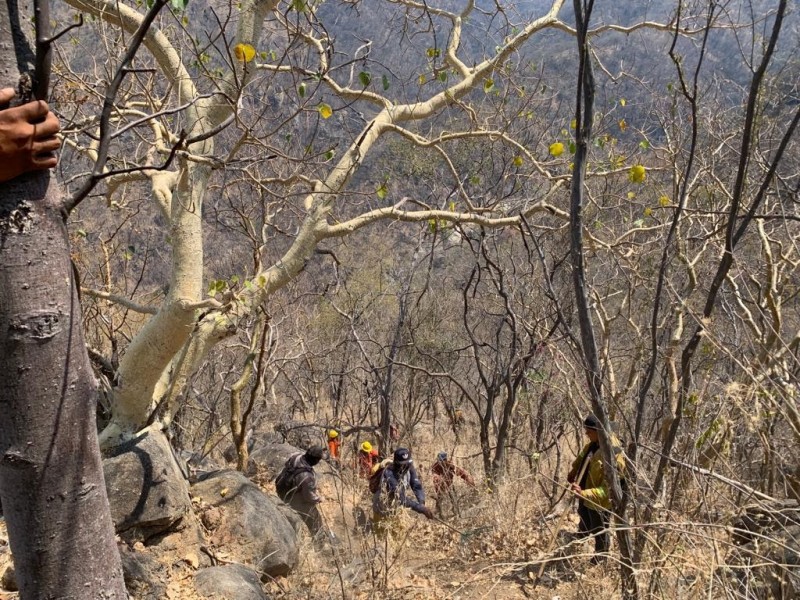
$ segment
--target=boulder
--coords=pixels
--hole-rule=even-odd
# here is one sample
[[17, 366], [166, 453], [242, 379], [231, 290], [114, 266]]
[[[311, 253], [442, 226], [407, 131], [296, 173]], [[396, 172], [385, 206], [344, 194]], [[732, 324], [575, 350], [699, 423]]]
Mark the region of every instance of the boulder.
[[269, 481], [273, 481], [283, 467], [287, 459], [294, 454], [303, 451], [292, 445], [285, 443], [278, 443], [276, 444], [268, 444], [258, 448], [251, 453], [250, 458], [262, 480]]
[[221, 510], [213, 513], [214, 528], [209, 534], [211, 541], [217, 549], [238, 562], [251, 565], [259, 572], [272, 576], [287, 575], [298, 563], [298, 544], [295, 530], [278, 505], [282, 503], [275, 497], [270, 497], [238, 471], [224, 470], [210, 474], [191, 487], [191, 494], [202, 503]]
[[317, 425], [313, 425], [300, 421], [295, 421], [291, 420], [275, 425], [275, 431], [282, 436], [284, 442], [303, 449], [307, 449], [315, 444], [325, 444], [325, 428]]
[[168, 574], [165, 566], [148, 554], [133, 551], [123, 544], [120, 548], [120, 555], [126, 588], [134, 600], [160, 600], [166, 596]]
[[[282, 469], [287, 459], [293, 455], [304, 450], [286, 443], [279, 444], [269, 444], [256, 449], [250, 456], [251, 462], [255, 467], [261, 481], [268, 482], [272, 482]], [[319, 482], [325, 481], [327, 477], [332, 476], [338, 472], [331, 466], [328, 461], [321, 461], [314, 469]]]
[[166, 437], [160, 432], [152, 431], [114, 449], [113, 454], [104, 460], [105, 481], [113, 520], [117, 531], [127, 542], [145, 541], [154, 536], [179, 528], [182, 520], [189, 513], [191, 506], [187, 483]]
[[190, 482], [195, 482], [204, 475], [220, 469], [221, 467], [210, 458], [199, 453], [184, 450], [178, 453], [180, 466], [184, 472], [186, 479]]
[[201, 596], [209, 600], [225, 600], [229, 599], [244, 600], [268, 600], [261, 587], [258, 574], [245, 566], [236, 564], [231, 564], [199, 570], [194, 577], [194, 584], [197, 591]]
[[[264, 446], [274, 444], [278, 444], [282, 443], [284, 439], [283, 435], [275, 431], [270, 432], [256, 432], [248, 436], [247, 441], [248, 452], [251, 453], [255, 450]], [[227, 447], [223, 453], [224, 458], [229, 462], [236, 462], [237, 455], [235, 446], [232, 444]]]

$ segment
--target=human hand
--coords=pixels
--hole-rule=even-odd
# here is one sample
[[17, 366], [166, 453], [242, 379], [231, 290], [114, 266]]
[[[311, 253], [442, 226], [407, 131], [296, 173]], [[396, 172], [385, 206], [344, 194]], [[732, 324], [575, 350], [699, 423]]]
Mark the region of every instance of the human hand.
[[54, 168], [58, 161], [54, 153], [60, 148], [61, 142], [55, 135], [61, 130], [58, 118], [50, 111], [45, 101], [33, 101], [20, 106], [8, 108], [8, 104], [16, 94], [12, 88], [2, 88], [0, 92], [0, 182], [6, 182], [30, 171], [43, 170]]
[[422, 506], [422, 508], [420, 512], [428, 519], [434, 519], [434, 515], [432, 510], [428, 507], [426, 506]]
[[579, 484], [573, 482], [570, 486], [570, 490], [574, 493], [576, 494], [580, 494], [582, 490]]

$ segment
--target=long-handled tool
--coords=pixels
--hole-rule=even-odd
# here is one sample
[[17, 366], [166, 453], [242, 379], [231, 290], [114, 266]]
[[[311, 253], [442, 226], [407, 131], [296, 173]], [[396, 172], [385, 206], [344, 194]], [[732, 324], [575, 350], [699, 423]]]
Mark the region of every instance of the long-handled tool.
[[443, 525], [452, 531], [459, 534], [460, 538], [460, 543], [464, 544], [470, 537], [487, 530], [491, 528], [489, 526], [476, 528], [466, 531], [462, 531], [456, 528], [443, 520], [439, 518], [434, 516], [433, 520]]
[[[545, 551], [544, 556], [547, 557], [552, 550], [562, 526], [568, 514], [572, 513], [572, 506], [573, 502], [571, 498], [568, 505], [562, 514], [556, 526], [552, 537]], [[591, 460], [592, 454], [585, 456], [579, 473], [574, 481], [581, 482]], [[537, 586], [542, 576], [548, 560], [543, 560], [540, 566], [536, 577], [533, 583], [533, 589]]]

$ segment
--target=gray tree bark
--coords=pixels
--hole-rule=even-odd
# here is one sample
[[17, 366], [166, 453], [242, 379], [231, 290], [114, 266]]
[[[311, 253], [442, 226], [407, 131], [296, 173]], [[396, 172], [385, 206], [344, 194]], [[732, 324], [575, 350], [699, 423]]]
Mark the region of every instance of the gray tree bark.
[[[74, 277], [62, 204], [64, 195], [48, 172], [30, 173], [0, 186], [0, 371], [5, 378], [0, 390], [0, 491], [22, 599], [127, 599], [106, 493], [95, 423], [95, 384], [83, 338], [81, 312]], [[0, 11], [0, 87], [17, 87], [20, 71], [28, 71], [31, 54], [21, 32], [31, 22], [32, 6], [8, 0]]]

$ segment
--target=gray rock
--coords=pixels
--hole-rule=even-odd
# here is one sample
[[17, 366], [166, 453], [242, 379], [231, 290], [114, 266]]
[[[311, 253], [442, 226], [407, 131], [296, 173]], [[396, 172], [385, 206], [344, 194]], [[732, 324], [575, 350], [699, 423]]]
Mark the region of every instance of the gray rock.
[[215, 517], [215, 528], [211, 535], [211, 540], [217, 549], [221, 550], [238, 562], [250, 565], [257, 571], [271, 576], [286, 575], [296, 566], [298, 559], [298, 548], [296, 531], [278, 506], [280, 502], [276, 497], [270, 497], [238, 471], [222, 470], [211, 474], [191, 487], [192, 494], [207, 504], [222, 510]]
[[307, 449], [316, 444], [325, 444], [325, 428], [318, 425], [313, 425], [300, 421], [286, 421], [275, 425], [275, 431], [282, 436], [284, 442], [303, 449]]
[[144, 541], [153, 536], [178, 528], [183, 518], [191, 509], [187, 483], [165, 436], [158, 432], [151, 432], [113, 450], [114, 454], [104, 460], [105, 481], [113, 520], [117, 531], [126, 542]]
[[13, 564], [10, 564], [5, 570], [0, 578], [0, 584], [4, 590], [11, 591], [13, 592], [18, 591], [18, 585], [16, 577], [15, 568]]
[[137, 600], [160, 600], [166, 596], [167, 587], [166, 582], [167, 576], [165, 566], [148, 554], [135, 552], [123, 545], [120, 550], [120, 554], [126, 588], [131, 596]]
[[[282, 443], [284, 439], [282, 434], [272, 430], [272, 432], [258, 432], [250, 434], [247, 439], [247, 444], [248, 452], [251, 453], [257, 449], [267, 445], [278, 444]], [[224, 458], [229, 462], [236, 462], [237, 458], [237, 451], [232, 443], [223, 453]]]
[[277, 444], [268, 444], [253, 451], [249, 457], [263, 480], [272, 481], [282, 469], [287, 459], [294, 454], [302, 451], [301, 449], [286, 443], [281, 443]]
[[259, 577], [256, 572], [242, 565], [230, 564], [228, 565], [207, 568], [196, 573], [194, 580], [195, 587], [200, 594], [209, 600], [268, 600], [261, 587]]

